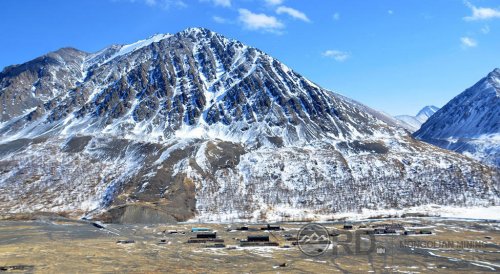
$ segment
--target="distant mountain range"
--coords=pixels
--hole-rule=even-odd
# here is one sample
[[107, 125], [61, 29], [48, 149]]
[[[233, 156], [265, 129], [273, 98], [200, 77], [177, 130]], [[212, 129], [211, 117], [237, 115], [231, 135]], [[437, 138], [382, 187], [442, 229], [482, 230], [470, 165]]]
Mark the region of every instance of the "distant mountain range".
[[0, 74], [0, 212], [52, 211], [78, 217], [86, 216], [114, 222], [169, 222], [190, 220], [274, 220], [340, 212], [434, 204], [463, 206], [500, 204], [497, 170], [464, 156], [414, 139], [395, 119], [353, 100], [322, 88], [262, 51], [203, 28], [190, 28], [176, 34], [159, 34], [129, 45], [114, 45], [92, 54], [67, 47], [20, 65], [8, 66]]
[[429, 118], [414, 135], [416, 138], [444, 148], [456, 151], [493, 165], [500, 167], [500, 69], [497, 68], [490, 73], [474, 85], [454, 98], [442, 108]]
[[414, 132], [418, 130], [424, 122], [437, 111], [439, 110], [439, 108], [435, 106], [426, 106], [418, 112], [416, 116], [405, 115], [401, 115], [395, 116], [395, 118], [402, 122], [402, 126], [409, 130], [410, 132]]

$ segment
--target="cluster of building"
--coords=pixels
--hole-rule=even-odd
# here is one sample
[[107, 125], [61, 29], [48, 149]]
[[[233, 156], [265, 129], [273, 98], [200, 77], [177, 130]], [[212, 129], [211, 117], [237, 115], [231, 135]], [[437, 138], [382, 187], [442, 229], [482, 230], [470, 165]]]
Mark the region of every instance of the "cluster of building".
[[[269, 225], [259, 227], [257, 226], [243, 226], [227, 229], [227, 232], [236, 232], [234, 231], [250, 232], [245, 239], [231, 238], [238, 242], [240, 247], [267, 247], [265, 246], [275, 247], [280, 246], [280, 241], [275, 233], [285, 230], [279, 226]], [[351, 224], [345, 223], [342, 228], [344, 230], [355, 230], [359, 232], [374, 235], [409, 235], [432, 234], [432, 231], [424, 229], [418, 229], [406, 230], [404, 226], [398, 223], [382, 224], [375, 224], [368, 227], [362, 224], [355, 227]], [[202, 244], [206, 247], [211, 248], [226, 248], [225, 240], [220, 237], [217, 232], [205, 227], [191, 227], [191, 235], [186, 242], [188, 244]], [[279, 234], [279, 238], [294, 245], [298, 244], [297, 234]], [[164, 234], [173, 234], [184, 235], [189, 232], [177, 231], [172, 231], [163, 231]], [[334, 237], [342, 234], [341, 230], [333, 230], [329, 232], [329, 236]], [[160, 240], [159, 244], [167, 244], [167, 240]], [[282, 247], [286, 248], [291, 246], [284, 244]], [[262, 232], [266, 232], [264, 235]]]
[[[236, 249], [238, 244], [242, 248], [249, 247], [277, 247], [288, 248], [299, 244], [298, 234], [282, 233], [285, 229], [277, 225], [272, 225], [268, 224], [264, 226], [242, 226], [227, 229], [227, 232], [248, 232], [245, 238], [230, 238], [231, 245], [226, 249]], [[362, 234], [373, 235], [403, 235], [407, 236], [416, 235], [433, 235], [432, 231], [417, 224], [385, 223], [376, 223], [369, 226], [361, 224], [355, 226], [349, 223], [345, 223], [340, 229], [328, 229], [328, 237], [335, 237], [348, 232], [342, 232], [342, 230], [348, 231], [352, 230]], [[187, 244], [199, 244], [203, 247], [208, 248], [226, 248], [226, 242], [217, 232], [210, 228], [204, 227], [192, 227], [191, 231], [165, 230], [157, 234], [185, 236], [187, 233], [190, 237], [184, 242]], [[133, 244], [136, 242], [130, 238], [125, 240], [118, 240], [116, 244]], [[159, 239], [158, 245], [168, 245], [172, 243], [166, 239]], [[322, 240], [325, 242], [314, 242], [317, 244], [331, 244], [332, 238]], [[100, 223], [92, 223], [93, 226], [102, 229], [106, 229], [104, 225]]]
[[[191, 232], [196, 234], [188, 239], [187, 243], [197, 243], [208, 244], [204, 247], [221, 248], [225, 247], [224, 240], [218, 237], [216, 232], [208, 228], [197, 227], [193, 227], [191, 230]], [[239, 240], [240, 247], [254, 247], [275, 246], [279, 246], [279, 243], [276, 241], [272, 241], [269, 236], [272, 233], [269, 233], [265, 235], [249, 235], [244, 239]], [[228, 229], [228, 231], [247, 231], [251, 232], [268, 231], [279, 231], [284, 230], [279, 226], [273, 226], [269, 224], [263, 227], [253, 227], [243, 226], [233, 229]]]

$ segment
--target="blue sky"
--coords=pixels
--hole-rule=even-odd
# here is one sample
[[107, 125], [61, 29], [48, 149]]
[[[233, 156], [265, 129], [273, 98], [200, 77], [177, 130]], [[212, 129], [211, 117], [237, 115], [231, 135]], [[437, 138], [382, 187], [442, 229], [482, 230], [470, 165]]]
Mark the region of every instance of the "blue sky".
[[336, 91], [389, 114], [414, 114], [423, 106], [432, 104], [440, 107], [452, 98], [500, 65], [500, 1], [496, 0], [316, 0], [109, 0], [54, 0], [48, 1], [30, 0], [0, 0], [0, 68], [13, 64], [22, 63], [48, 52], [66, 46], [71, 46], [91, 53], [112, 44], [123, 44], [146, 38], [156, 33], [174, 33], [189, 27], [205, 27], [263, 50], [323, 87]]

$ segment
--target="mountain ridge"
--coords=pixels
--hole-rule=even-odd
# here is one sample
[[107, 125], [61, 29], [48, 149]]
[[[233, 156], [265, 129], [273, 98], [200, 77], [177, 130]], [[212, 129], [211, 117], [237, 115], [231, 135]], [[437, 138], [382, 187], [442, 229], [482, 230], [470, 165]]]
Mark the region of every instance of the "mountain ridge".
[[412, 132], [413, 132], [417, 131], [426, 120], [436, 112], [440, 108], [430, 105], [426, 106], [419, 111], [416, 115], [417, 116], [405, 115], [398, 115], [394, 117], [403, 123], [403, 125], [401, 125]]
[[498, 136], [500, 133], [500, 121], [497, 114], [500, 113], [500, 69], [496, 68], [481, 80], [452, 99], [429, 119], [414, 135], [417, 138], [442, 147], [459, 152], [464, 153], [474, 158], [482, 160], [493, 165], [500, 166], [500, 145]]
[[323, 89], [264, 52], [205, 29], [194, 28], [174, 34], [155, 42], [147, 39], [129, 45], [124, 54], [114, 55], [128, 45], [111, 46], [85, 58], [78, 54], [71, 62], [50, 64], [43, 67], [44, 74], [39, 75], [24, 71], [18, 75], [4, 75], [0, 80], [0, 110], [3, 114], [0, 126], [0, 171], [3, 175], [0, 184], [5, 190], [0, 196], [0, 211], [15, 212], [38, 211], [68, 212], [74, 216], [87, 216], [114, 222], [145, 221], [137, 216], [150, 216], [150, 220], [183, 221], [195, 218], [202, 220], [228, 219], [266, 220], [274, 217], [304, 213], [323, 214], [368, 208], [398, 208], [432, 203], [460, 205], [494, 205], [499, 203], [498, 184], [494, 179], [497, 171], [461, 155], [417, 141], [392, 118], [344, 96]]
[[[294, 123], [300, 124], [299, 132], [292, 133], [295, 135], [294, 139], [308, 139], [323, 132], [318, 128], [328, 126], [330, 131], [337, 135], [349, 130], [342, 127], [342, 123], [333, 121], [339, 119], [334, 113], [323, 113], [335, 120], [325, 120], [327, 122], [321, 125], [314, 123], [301, 123], [300, 120], [308, 120], [307, 114], [311, 111], [315, 112], [318, 111], [323, 112], [334, 108], [331, 107], [335, 102], [327, 98], [332, 98], [329, 93], [326, 97], [326, 90], [321, 89], [315, 84], [278, 62], [273, 58], [257, 49], [251, 47], [243, 46], [240, 42], [223, 38], [219, 35], [204, 29], [191, 28], [174, 35], [162, 35], [164, 38], [157, 41], [155, 39], [158, 35], [152, 37], [153, 42], [147, 44], [142, 47], [152, 47], [154, 43], [159, 43], [173, 37], [183, 37], [192, 38], [197, 35], [203, 34], [210, 39], [215, 38], [211, 43], [215, 41], [224, 44], [233, 43], [241, 47], [248, 53], [254, 54], [260, 61], [255, 67], [246, 68], [248, 75], [243, 75], [240, 73], [236, 76], [245, 78], [251, 77], [249, 84], [257, 83], [261, 87], [264, 83], [264, 87], [269, 93], [261, 97], [258, 93], [255, 99], [260, 100], [259, 105], [265, 108], [264, 111], [268, 111], [268, 108], [273, 107], [273, 96], [279, 96], [278, 109], [272, 110], [279, 113], [271, 113], [275, 116], [271, 119], [278, 120], [289, 119], [294, 119]], [[248, 89], [248, 86], [223, 86], [217, 85], [219, 79], [209, 79], [215, 75], [210, 75], [208, 79], [195, 79], [194, 84], [197, 85], [196, 90], [205, 90], [199, 85], [203, 84], [206, 90], [204, 94], [198, 94], [197, 97], [200, 101], [195, 102], [196, 106], [189, 105], [190, 108], [194, 108], [194, 111], [190, 113], [184, 113], [187, 117], [187, 130], [192, 129], [189, 127], [196, 123], [200, 124], [208, 123], [209, 125], [220, 120], [229, 125], [229, 117], [224, 113], [220, 113], [220, 108], [216, 106], [217, 101], [209, 105], [205, 100], [221, 99], [226, 105], [227, 103], [234, 104], [228, 96], [238, 96], [237, 100], [248, 100], [247, 95], [241, 93]], [[307, 89], [313, 89], [317, 90], [321, 93], [319, 97], [312, 98], [307, 94], [299, 95], [299, 99], [286, 102], [283, 100], [288, 100], [290, 93], [283, 96], [271, 93], [273, 89], [286, 89], [286, 86], [275, 85], [270, 81], [265, 83], [260, 80], [261, 77], [285, 77], [290, 80], [287, 84], [297, 84], [302, 87], [302, 92], [308, 93]], [[104, 62], [90, 63], [83, 66], [92, 71], [90, 75], [95, 72], [91, 69], [97, 65], [106, 66], [113, 58], [118, 58], [117, 63], [123, 55], [115, 56], [117, 52], [109, 53], [107, 49], [100, 52], [102, 56], [92, 56], [91, 60], [102, 60], [104, 55]], [[246, 109], [239, 109], [239, 106], [233, 105], [232, 111], [240, 112], [252, 112], [255, 105], [247, 105], [243, 107]], [[204, 132], [208, 130], [201, 124], [197, 131]], [[341, 96], [336, 96], [334, 100], [340, 102], [344, 101]], [[298, 117], [283, 117], [289, 115], [294, 116], [297, 112], [303, 114]], [[228, 60], [222, 69], [227, 70], [230, 65]], [[263, 72], [268, 75], [255, 75], [254, 68], [259, 73]], [[214, 94], [208, 90], [214, 88], [220, 89]], [[278, 69], [281, 75], [271, 75], [266, 72], [276, 73]], [[136, 50], [142, 48], [140, 47], [127, 53], [132, 56]], [[227, 71], [220, 75], [222, 77], [232, 73]], [[265, 131], [273, 131], [269, 126], [265, 126]], [[250, 120], [254, 117], [246, 117], [239, 120]], [[88, 72], [82, 72], [83, 77], [88, 77]], [[218, 135], [219, 133], [208, 132], [204, 134]], [[354, 128], [358, 127], [357, 122], [350, 125]], [[115, 46], [111, 46], [110, 49], [120, 51]], [[184, 100], [189, 95], [185, 94], [180, 100]], [[121, 45], [120, 49], [131, 45]], [[90, 97], [100, 94], [90, 93]], [[82, 100], [92, 100], [92, 98], [82, 98]], [[177, 123], [181, 126], [186, 124], [186, 123]], [[105, 58], [111, 54], [111, 58]], [[203, 117], [199, 116], [203, 111]], [[172, 67], [173, 71], [178, 69]], [[303, 134], [308, 136], [297, 136]], [[363, 105], [357, 102], [356, 102], [357, 105]], [[190, 73], [194, 76], [194, 71]], [[148, 82], [142, 78], [143, 82]], [[230, 116], [234, 119], [234, 114]], [[294, 140], [284, 140], [290, 142]], [[211, 80], [216, 82], [209, 83]], [[304, 112], [297, 110], [306, 110]], [[65, 110], [66, 113], [71, 110]], [[76, 115], [82, 115], [81, 112]], [[247, 123], [246, 127], [250, 127]], [[143, 42], [140, 41], [134, 44]], [[232, 60], [236, 62], [239, 60]], [[253, 116], [251, 113], [248, 115]]]

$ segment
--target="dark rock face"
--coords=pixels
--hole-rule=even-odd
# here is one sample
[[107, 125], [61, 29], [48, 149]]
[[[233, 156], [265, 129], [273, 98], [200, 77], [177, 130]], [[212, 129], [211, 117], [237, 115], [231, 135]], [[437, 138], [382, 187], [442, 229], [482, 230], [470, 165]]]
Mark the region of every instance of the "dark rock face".
[[68, 212], [74, 216], [86, 215], [117, 222], [168, 222], [199, 218], [203, 220], [235, 218], [240, 219], [272, 218], [296, 209], [322, 214], [371, 208], [401, 207], [431, 203], [462, 205], [489, 205], [499, 203], [498, 182], [494, 182], [496, 171], [458, 155], [418, 142], [397, 126], [393, 119], [345, 97], [321, 88], [261, 51], [204, 29], [194, 28], [172, 35], [157, 35], [130, 45], [115, 45], [91, 55], [72, 49], [63, 49], [21, 65], [6, 68], [0, 75], [0, 96], [2, 111], [0, 130], [0, 185], [4, 191], [0, 193], [0, 211], [19, 212], [43, 211]]

